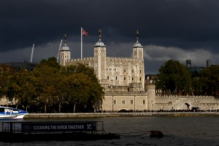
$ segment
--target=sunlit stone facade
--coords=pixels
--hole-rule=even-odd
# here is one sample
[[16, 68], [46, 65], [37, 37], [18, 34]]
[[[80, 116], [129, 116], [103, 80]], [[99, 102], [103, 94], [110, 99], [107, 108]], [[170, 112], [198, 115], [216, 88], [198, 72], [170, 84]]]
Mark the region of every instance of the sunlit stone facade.
[[[131, 90], [144, 91], [144, 78], [145, 74], [144, 69], [143, 46], [138, 42], [138, 36], [136, 42], [133, 47], [133, 57], [131, 58], [113, 57], [108, 57], [106, 51], [106, 47], [102, 41], [101, 40], [101, 30], [99, 33], [99, 39], [95, 45], [94, 46], [94, 57], [75, 59], [70, 59], [71, 54], [70, 53], [70, 49], [66, 47], [67, 45], [65, 44], [60, 51], [60, 65], [65, 66], [73, 65], [79, 63], [81, 63], [93, 68], [102, 86], [104, 86], [106, 91], [107, 91], [113, 88], [113, 86], [126, 86], [127, 90]], [[128, 88], [131, 84], [132, 88]], [[136, 87], [135, 89], [132, 87]]]

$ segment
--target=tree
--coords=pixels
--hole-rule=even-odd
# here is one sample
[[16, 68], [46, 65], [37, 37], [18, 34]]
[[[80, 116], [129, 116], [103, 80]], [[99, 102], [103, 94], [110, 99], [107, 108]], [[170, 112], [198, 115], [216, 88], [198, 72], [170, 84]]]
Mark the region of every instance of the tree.
[[47, 107], [52, 105], [48, 103], [54, 100], [53, 99], [56, 95], [55, 96], [56, 91], [57, 77], [59, 76], [60, 68], [60, 67], [57, 62], [56, 58], [52, 57], [47, 60], [42, 60], [36, 67], [33, 72], [33, 74], [36, 78], [36, 82], [38, 94], [39, 96], [38, 95], [39, 100], [38, 101], [42, 103], [44, 106], [44, 111], [46, 114], [47, 110]]
[[53, 94], [55, 95], [54, 98], [58, 105], [58, 112], [60, 113], [62, 109], [62, 105], [63, 103], [67, 103], [68, 95], [69, 93], [67, 91], [67, 85], [66, 87], [68, 78], [67, 76], [62, 76], [61, 74], [57, 76], [56, 79], [55, 93]]
[[219, 93], [219, 86], [218, 81], [219, 83], [219, 66], [215, 66], [217, 65], [213, 66], [203, 69], [200, 73], [199, 86], [199, 87], [202, 92], [203, 90], [203, 94], [210, 95], [217, 95], [218, 97]]
[[93, 69], [80, 64], [73, 66], [64, 67], [60, 67], [57, 62], [56, 58], [53, 57], [48, 59], [44, 59], [35, 67], [33, 71], [29, 71], [25, 69], [22, 69], [16, 72], [13, 71], [13, 68], [5, 65], [0, 65], [0, 95], [15, 99], [17, 106], [21, 106], [27, 109], [28, 105], [31, 109], [34, 107], [41, 111], [48, 112], [61, 112], [63, 104], [72, 106], [73, 112], [80, 111], [91, 111], [98, 110], [101, 106], [102, 101], [104, 93], [99, 81], [94, 73]]
[[93, 68], [87, 67], [86, 66], [82, 64], [78, 64], [78, 65], [66, 67], [66, 74], [68, 74], [67, 84], [68, 90], [70, 96], [69, 97], [70, 100], [73, 105], [73, 112], [76, 112], [76, 107], [77, 105], [79, 111], [91, 111], [98, 110], [100, 107], [102, 103], [103, 97], [104, 94], [103, 89], [99, 83], [99, 81], [94, 73], [94, 72]]
[[36, 88], [34, 78], [33, 80], [32, 72], [27, 70], [23, 68], [24, 69], [22, 69], [15, 73], [14, 80], [13, 85], [12, 83], [12, 88], [14, 93], [13, 95], [17, 102], [16, 108], [17, 107], [20, 105], [23, 106], [27, 109], [28, 106], [37, 96]]
[[6, 95], [7, 97], [12, 99], [13, 97], [12, 84], [14, 73], [14, 69], [10, 66], [6, 64], [1, 64], [0, 67], [0, 96], [2, 97]]
[[40, 65], [47, 65], [53, 68], [55, 68], [60, 69], [60, 65], [58, 63], [56, 58], [54, 57], [49, 57], [51, 58], [41, 60], [39, 64]]
[[156, 82], [156, 84], [157, 88], [162, 89], [165, 93], [170, 94], [178, 93], [179, 94], [187, 94], [191, 92], [191, 76], [186, 66], [177, 61], [172, 60], [168, 60], [170, 61], [165, 62], [165, 64], [160, 67], [159, 72], [158, 78]]

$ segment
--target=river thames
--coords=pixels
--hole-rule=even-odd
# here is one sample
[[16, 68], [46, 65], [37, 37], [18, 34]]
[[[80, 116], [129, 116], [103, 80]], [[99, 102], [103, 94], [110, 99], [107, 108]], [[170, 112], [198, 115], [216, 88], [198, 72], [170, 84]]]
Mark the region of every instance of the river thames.
[[[164, 146], [162, 145], [174, 146], [178, 145], [183, 146], [219, 146], [219, 117], [106, 117], [102, 118], [98, 118], [78, 119], [72, 119], [74, 121], [104, 121], [104, 128], [107, 133], [116, 133], [121, 135], [121, 139], [108, 140], [86, 141], [61, 141], [63, 142], [55, 141], [51, 141], [47, 142], [41, 141], [34, 142], [14, 143], [6, 143], [0, 142], [0, 145], [9, 146], [109, 146], [113, 145], [122, 146], [139, 146], [143, 145], [154, 146]], [[164, 137], [159, 139], [157, 138], [150, 138], [148, 131], [151, 130], [158, 130], [163, 131]], [[63, 119], [69, 121], [70, 119]]]

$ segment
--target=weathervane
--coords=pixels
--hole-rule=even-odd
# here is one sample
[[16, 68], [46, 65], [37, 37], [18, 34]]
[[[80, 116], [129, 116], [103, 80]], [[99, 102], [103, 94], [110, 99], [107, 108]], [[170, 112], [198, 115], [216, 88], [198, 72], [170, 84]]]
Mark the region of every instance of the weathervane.
[[64, 40], [65, 38], [65, 45], [66, 43], [67, 35], [65, 34]]
[[99, 38], [101, 41], [102, 33], [101, 29], [99, 29], [99, 30]]
[[139, 35], [139, 31], [138, 30], [136, 32], [137, 40], [138, 42]]

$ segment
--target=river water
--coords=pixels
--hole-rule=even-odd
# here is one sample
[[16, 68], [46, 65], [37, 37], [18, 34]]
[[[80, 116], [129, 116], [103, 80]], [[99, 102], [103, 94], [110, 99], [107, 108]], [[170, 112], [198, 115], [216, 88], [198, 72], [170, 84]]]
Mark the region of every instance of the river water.
[[[121, 139], [109, 140], [85, 141], [67, 141], [61, 142], [53, 141], [47, 142], [39, 141], [35, 142], [15, 143], [6, 143], [0, 142], [0, 145], [9, 146], [112, 146], [144, 146], [179, 146], [219, 146], [219, 117], [104, 117], [106, 118], [73, 119], [78, 121], [82, 120], [83, 121], [104, 121], [104, 128], [107, 133], [116, 133], [121, 135]], [[163, 132], [164, 137], [159, 139], [157, 138], [150, 138], [148, 132], [151, 130], [158, 130]]]

